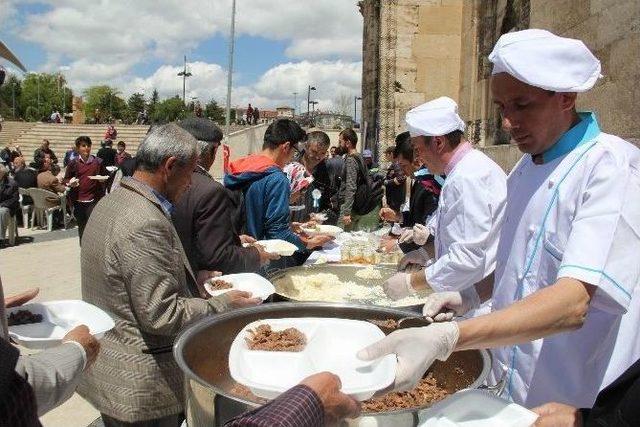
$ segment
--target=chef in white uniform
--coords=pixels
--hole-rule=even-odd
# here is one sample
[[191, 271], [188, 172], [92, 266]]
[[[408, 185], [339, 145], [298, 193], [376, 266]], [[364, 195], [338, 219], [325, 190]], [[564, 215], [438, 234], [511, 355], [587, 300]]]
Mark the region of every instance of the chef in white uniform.
[[[577, 93], [591, 89], [600, 76], [600, 63], [581, 41], [559, 37], [544, 30], [526, 30], [502, 35], [489, 58], [494, 64], [491, 86], [494, 101], [501, 111], [504, 128], [525, 155], [509, 175], [507, 207], [498, 250], [492, 301], [492, 313], [464, 321], [437, 323], [427, 327], [398, 331], [359, 353], [362, 359], [372, 359], [388, 353], [396, 353], [399, 361], [396, 383], [405, 388], [415, 383], [435, 359], [445, 360], [453, 350], [492, 348], [494, 382], [506, 371], [507, 397], [530, 408], [552, 400], [578, 407], [592, 407], [607, 370], [621, 372], [635, 360], [611, 359], [623, 316], [637, 291], [640, 271], [640, 150], [620, 138], [602, 132], [593, 113], [576, 113], [575, 106]], [[460, 315], [478, 304], [457, 292], [444, 292], [433, 296], [424, 309], [432, 315], [445, 308]], [[478, 289], [482, 297], [487, 289]]]
[[[483, 153], [475, 149], [463, 138], [464, 123], [457, 113], [457, 104], [451, 98], [441, 97], [414, 108], [407, 113], [406, 122], [417, 157], [434, 175], [446, 174], [437, 209], [426, 226], [413, 229], [413, 240], [419, 244], [425, 244], [429, 233], [434, 235], [435, 258], [425, 269], [411, 273], [400, 272], [390, 278], [385, 284], [385, 292], [392, 298], [397, 299], [405, 297], [417, 290], [429, 287], [437, 291], [459, 291], [469, 288], [473, 293], [473, 285], [492, 273], [495, 268], [495, 258], [506, 202], [506, 174], [496, 163]], [[408, 254], [400, 264], [410, 263], [426, 266], [428, 259], [427, 253], [423, 248]]]

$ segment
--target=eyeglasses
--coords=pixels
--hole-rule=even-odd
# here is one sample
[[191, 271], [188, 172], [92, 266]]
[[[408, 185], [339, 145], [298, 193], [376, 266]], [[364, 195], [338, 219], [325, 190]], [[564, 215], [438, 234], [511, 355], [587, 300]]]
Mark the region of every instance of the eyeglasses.
[[297, 154], [301, 154], [301, 150], [298, 148], [297, 144], [293, 144], [292, 143], [291, 148], [296, 151], [294, 152]]

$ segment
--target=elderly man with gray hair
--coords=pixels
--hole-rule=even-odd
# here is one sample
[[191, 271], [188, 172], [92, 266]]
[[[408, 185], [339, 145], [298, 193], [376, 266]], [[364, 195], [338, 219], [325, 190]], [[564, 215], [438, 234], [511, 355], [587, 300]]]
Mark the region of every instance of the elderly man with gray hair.
[[208, 271], [193, 271], [171, 220], [174, 206], [189, 186], [198, 156], [196, 139], [173, 123], [152, 128], [138, 149], [136, 170], [133, 176], [123, 178], [119, 187], [99, 202], [89, 220], [83, 239], [81, 258], [83, 299], [111, 313], [116, 325], [101, 341], [102, 351], [92, 370], [85, 375], [77, 391], [101, 412], [105, 426], [179, 426], [183, 418], [183, 377], [172, 354], [173, 341], [181, 330], [199, 319], [234, 308], [256, 305], [261, 301], [244, 292], [234, 291], [206, 300], [202, 284], [213, 274]]

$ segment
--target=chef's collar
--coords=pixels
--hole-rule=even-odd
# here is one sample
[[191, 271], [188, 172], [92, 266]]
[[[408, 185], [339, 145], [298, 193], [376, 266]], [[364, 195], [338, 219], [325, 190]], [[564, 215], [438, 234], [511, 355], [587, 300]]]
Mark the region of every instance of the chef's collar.
[[575, 149], [577, 147], [595, 138], [601, 132], [594, 112], [580, 112], [578, 115], [581, 121], [565, 132], [555, 144], [543, 153], [532, 155], [532, 159], [535, 164], [544, 164], [563, 156]]
[[455, 167], [465, 155], [469, 153], [473, 148], [469, 142], [465, 141], [459, 144], [456, 148], [450, 160], [447, 164], [444, 169], [444, 174], [449, 175]]

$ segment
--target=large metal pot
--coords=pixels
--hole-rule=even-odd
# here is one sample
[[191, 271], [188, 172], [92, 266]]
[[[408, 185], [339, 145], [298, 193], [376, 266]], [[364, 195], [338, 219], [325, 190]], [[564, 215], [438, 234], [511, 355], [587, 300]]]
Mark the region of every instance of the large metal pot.
[[[236, 384], [229, 374], [228, 365], [228, 354], [233, 338], [248, 324], [259, 319], [293, 317], [330, 317], [354, 319], [373, 320], [399, 319], [407, 316], [407, 311], [389, 308], [355, 305], [320, 303], [277, 303], [233, 311], [205, 319], [193, 325], [181, 334], [174, 344], [174, 354], [177, 362], [185, 374], [185, 403], [187, 422], [190, 427], [211, 426], [221, 426], [231, 418], [260, 405], [258, 401], [242, 398], [232, 393], [232, 388]], [[485, 351], [467, 351], [456, 353], [446, 362], [439, 362], [432, 371], [439, 383], [453, 392], [463, 388], [476, 388], [481, 386], [487, 378], [491, 364], [489, 353]], [[418, 410], [402, 410], [398, 411], [370, 415], [380, 420], [386, 419], [385, 425], [416, 425]], [[461, 383], [459, 374], [454, 372], [455, 367], [462, 367], [469, 379]]]

